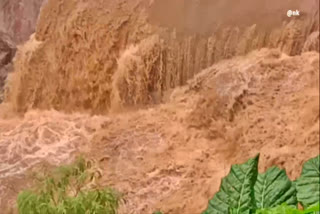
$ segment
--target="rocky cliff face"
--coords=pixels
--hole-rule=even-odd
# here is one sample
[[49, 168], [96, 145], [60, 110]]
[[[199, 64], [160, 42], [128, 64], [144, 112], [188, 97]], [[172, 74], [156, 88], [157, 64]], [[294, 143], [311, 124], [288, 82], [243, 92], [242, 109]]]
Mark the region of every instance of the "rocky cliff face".
[[39, 16], [40, 8], [47, 0], [2, 0], [0, 3], [0, 104], [3, 99], [3, 89], [5, 81], [9, 72], [13, 71], [12, 60], [16, 51], [16, 45], [24, 42], [28, 40], [30, 35], [35, 32], [35, 27]]
[[15, 54], [16, 50], [15, 46], [11, 39], [9, 35], [5, 33], [0, 31], [0, 103], [2, 102], [3, 98], [3, 89], [5, 82], [7, 76], [10, 71], [12, 71], [12, 60]]
[[21, 43], [29, 39], [29, 36], [34, 33], [40, 9], [44, 1], [45, 0], [3, 0], [0, 3], [0, 29], [5, 32], [9, 34], [13, 39], [13, 41], [17, 44]]
[[[166, 91], [184, 84], [198, 72], [223, 59], [227, 59], [237, 55], [243, 55], [253, 50], [263, 48], [277, 48], [289, 55], [296, 55], [306, 51], [318, 51], [319, 36], [318, 1], [306, 1], [288, 0], [282, 3], [262, 0], [259, 4], [252, 0], [247, 0], [239, 4], [229, 1], [208, 1], [204, 0], [182, 1], [149, 1], [145, 0], [123, 1], [93, 1], [85, 0], [80, 2], [75, 0], [66, 1], [50, 0], [42, 10], [35, 37], [19, 51], [8, 99], [15, 103], [17, 111], [25, 111], [29, 108], [53, 108], [68, 111], [85, 111], [89, 109], [95, 113], [105, 113], [115, 109], [151, 104], [162, 99]], [[286, 17], [287, 9], [300, 10], [300, 17]], [[226, 16], [220, 11], [229, 11]]]

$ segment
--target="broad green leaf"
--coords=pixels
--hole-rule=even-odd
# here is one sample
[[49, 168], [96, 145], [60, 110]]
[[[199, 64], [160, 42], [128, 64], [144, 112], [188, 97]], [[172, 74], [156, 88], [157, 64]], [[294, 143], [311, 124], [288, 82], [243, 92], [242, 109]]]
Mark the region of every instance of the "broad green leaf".
[[254, 188], [255, 192], [256, 206], [258, 209], [275, 207], [284, 203], [290, 205], [297, 206], [296, 190], [294, 185], [289, 179], [286, 174], [285, 170], [282, 170], [276, 167], [270, 167], [264, 174], [259, 174], [256, 182]]
[[219, 192], [210, 200], [207, 210], [202, 213], [205, 214], [228, 214], [230, 209], [234, 214], [243, 214], [250, 213], [250, 210], [254, 209], [255, 205], [254, 198], [254, 192], [253, 188], [257, 177], [258, 172], [258, 168], [259, 154], [255, 158], [249, 159], [246, 163], [238, 165], [238, 164], [232, 166], [229, 173], [222, 181]]
[[309, 160], [304, 164], [302, 172], [300, 178], [296, 181], [297, 195], [298, 201], [302, 204], [305, 209], [318, 203], [319, 203], [320, 193], [320, 155], [316, 157]]

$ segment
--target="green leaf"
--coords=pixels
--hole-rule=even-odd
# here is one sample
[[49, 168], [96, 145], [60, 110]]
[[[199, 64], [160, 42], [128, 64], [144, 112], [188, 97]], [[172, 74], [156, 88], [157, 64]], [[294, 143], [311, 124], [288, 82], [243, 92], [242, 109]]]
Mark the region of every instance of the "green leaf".
[[255, 205], [254, 198], [254, 192], [253, 188], [257, 177], [258, 172], [258, 168], [259, 154], [255, 158], [249, 159], [246, 163], [238, 165], [233, 165], [229, 173], [222, 181], [219, 192], [215, 194], [215, 195], [209, 202], [208, 208], [202, 214], [228, 214], [231, 209], [232, 213], [241, 214], [250, 213], [250, 210], [254, 209]]
[[279, 205], [273, 208], [266, 208], [260, 209], [256, 211], [256, 214], [304, 214], [304, 211], [299, 210], [294, 206], [290, 206], [286, 204], [281, 204], [283, 205]]
[[294, 185], [289, 179], [286, 174], [285, 170], [282, 170], [276, 167], [270, 167], [264, 174], [259, 174], [256, 182], [254, 187], [255, 193], [256, 202], [256, 206], [258, 209], [275, 207], [284, 203], [290, 205], [297, 206], [296, 190]]
[[296, 181], [297, 195], [298, 201], [302, 204], [305, 209], [318, 203], [319, 203], [320, 193], [320, 155], [316, 157], [309, 160], [304, 164], [302, 172], [300, 178]]
[[262, 209], [257, 210], [256, 213], [257, 214], [319, 214], [319, 203], [318, 205], [311, 208], [307, 210], [299, 210], [294, 206], [290, 206], [286, 204], [282, 204], [274, 208]]
[[319, 203], [316, 205], [311, 207], [306, 210], [304, 210], [304, 214], [319, 214], [320, 212], [320, 203]]

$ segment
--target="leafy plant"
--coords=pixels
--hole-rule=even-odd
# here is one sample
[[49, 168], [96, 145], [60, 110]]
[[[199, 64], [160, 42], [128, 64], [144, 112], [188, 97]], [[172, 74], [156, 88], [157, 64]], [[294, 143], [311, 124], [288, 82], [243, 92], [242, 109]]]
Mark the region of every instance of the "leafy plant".
[[306, 210], [299, 210], [295, 208], [297, 207], [286, 205], [288, 204], [281, 204], [283, 205], [279, 205], [274, 208], [263, 209], [257, 210], [256, 214], [317, 214], [317, 210], [319, 214], [319, 203], [318, 205], [313, 207]]
[[[320, 180], [320, 156], [311, 159], [304, 164], [302, 173], [300, 177], [297, 181], [293, 182], [288, 178], [285, 171], [275, 167], [271, 167], [264, 173], [259, 174], [258, 170], [259, 154], [255, 158], [249, 159], [246, 163], [233, 165], [228, 175], [221, 181], [220, 189], [209, 202], [207, 209], [202, 214], [252, 214], [250, 213], [263, 214], [309, 214], [319, 212]], [[305, 210], [297, 210], [298, 202], [302, 204]]]
[[87, 162], [83, 158], [79, 158], [73, 165], [59, 167], [49, 175], [37, 176], [38, 184], [34, 189], [21, 192], [17, 198], [19, 214], [116, 214], [118, 210], [120, 195], [110, 188], [99, 189], [95, 181], [101, 175], [94, 168], [91, 162]]
[[256, 208], [261, 209], [263, 208], [274, 207], [280, 204], [286, 203], [293, 206], [297, 204], [296, 190], [293, 184], [289, 179], [286, 174], [285, 170], [281, 170], [277, 167], [273, 167], [268, 169], [265, 173], [258, 175], [257, 181], [254, 186], [254, 190], [256, 201]]
[[253, 208], [254, 202], [253, 191], [252, 191], [255, 181], [257, 177], [259, 155], [255, 158], [248, 160], [248, 162], [241, 165], [232, 165], [229, 175], [224, 178], [221, 185], [220, 190], [213, 198], [209, 203], [209, 208], [202, 214], [228, 213], [228, 211], [231, 207], [230, 213], [248, 213]]
[[296, 182], [296, 187], [298, 191], [298, 192], [297, 196], [299, 201], [300, 201], [304, 208], [307, 208], [316, 204], [319, 203], [320, 197], [320, 154], [318, 157], [311, 159], [304, 164], [301, 176], [300, 177]]

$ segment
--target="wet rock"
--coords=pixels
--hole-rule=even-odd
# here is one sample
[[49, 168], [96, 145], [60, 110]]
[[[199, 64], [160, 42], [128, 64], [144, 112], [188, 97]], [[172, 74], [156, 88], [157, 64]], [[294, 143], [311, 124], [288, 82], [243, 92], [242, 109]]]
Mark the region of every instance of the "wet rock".
[[8, 75], [8, 73], [12, 71], [12, 60], [15, 54], [16, 50], [15, 44], [14, 44], [9, 35], [3, 32], [0, 32], [0, 104], [2, 101], [3, 93], [3, 89], [7, 75]]
[[12, 38], [15, 43], [19, 44], [28, 40], [30, 35], [35, 31], [35, 27], [38, 19], [39, 12], [44, 0], [2, 0], [0, 3], [0, 30], [7, 32]]

